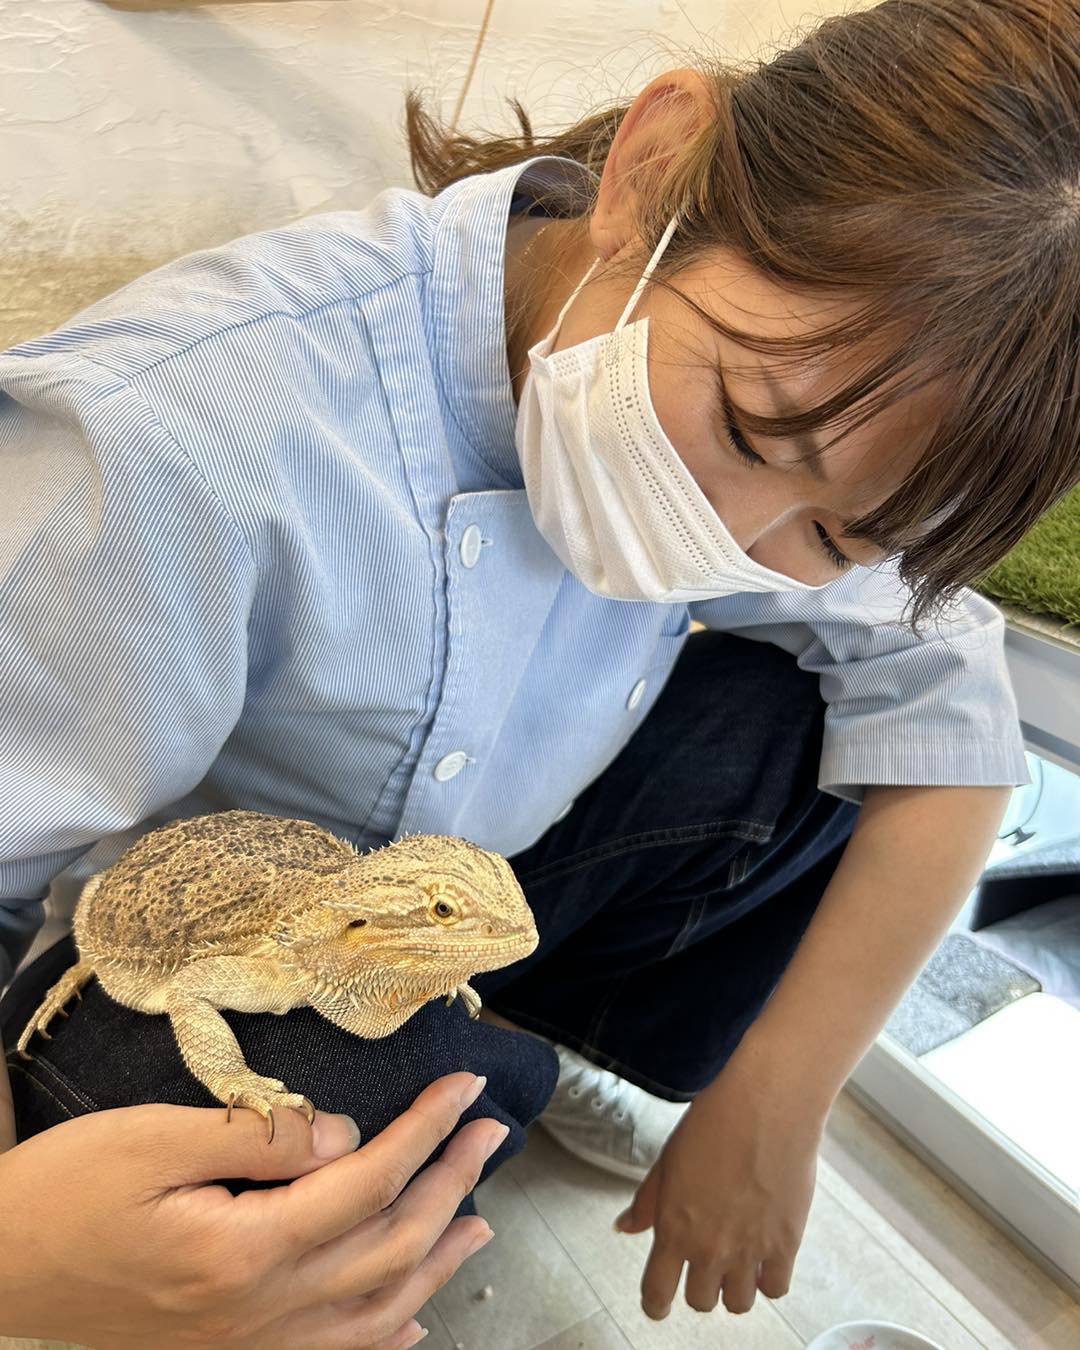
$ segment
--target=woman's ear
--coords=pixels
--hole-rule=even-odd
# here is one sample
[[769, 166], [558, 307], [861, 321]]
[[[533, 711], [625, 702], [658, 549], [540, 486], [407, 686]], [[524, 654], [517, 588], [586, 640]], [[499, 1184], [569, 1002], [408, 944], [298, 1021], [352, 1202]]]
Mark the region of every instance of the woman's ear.
[[715, 114], [714, 96], [707, 78], [695, 69], [681, 68], [657, 76], [639, 93], [623, 118], [607, 155], [590, 224], [590, 236], [597, 253], [606, 261], [625, 249], [641, 246], [637, 231], [638, 203], [659, 183], [662, 173], [676, 152], [694, 138]]

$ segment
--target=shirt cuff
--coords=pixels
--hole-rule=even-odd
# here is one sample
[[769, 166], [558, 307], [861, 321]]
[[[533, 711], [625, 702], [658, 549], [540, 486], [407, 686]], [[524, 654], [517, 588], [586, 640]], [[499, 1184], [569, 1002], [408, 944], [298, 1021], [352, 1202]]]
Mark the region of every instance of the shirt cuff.
[[887, 748], [869, 736], [864, 742], [847, 739], [843, 744], [829, 744], [827, 736], [820, 763], [819, 786], [821, 791], [861, 804], [865, 787], [873, 786], [1023, 786], [1031, 781], [1022, 743], [1015, 740], [947, 740], [921, 741], [911, 738]]

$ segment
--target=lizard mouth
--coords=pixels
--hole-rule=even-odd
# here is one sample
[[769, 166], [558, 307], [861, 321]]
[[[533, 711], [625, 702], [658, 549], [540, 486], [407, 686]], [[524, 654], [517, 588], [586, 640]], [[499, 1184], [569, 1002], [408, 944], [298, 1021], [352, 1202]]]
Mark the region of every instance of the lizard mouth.
[[445, 959], [451, 951], [455, 954], [492, 954], [517, 950], [529, 945], [529, 951], [536, 945], [535, 941], [530, 944], [519, 938], [507, 938], [500, 941], [494, 941], [454, 944], [452, 949], [445, 946], [422, 946], [408, 945], [398, 949], [417, 955], [423, 955]]
[[476, 970], [499, 967], [513, 960], [520, 959], [532, 952], [538, 944], [538, 937], [530, 939], [518, 936], [495, 940], [455, 943], [451, 945], [404, 945], [396, 949], [401, 954], [412, 958], [431, 959], [441, 962], [451, 961], [467, 963], [471, 957], [485, 964], [476, 966]]

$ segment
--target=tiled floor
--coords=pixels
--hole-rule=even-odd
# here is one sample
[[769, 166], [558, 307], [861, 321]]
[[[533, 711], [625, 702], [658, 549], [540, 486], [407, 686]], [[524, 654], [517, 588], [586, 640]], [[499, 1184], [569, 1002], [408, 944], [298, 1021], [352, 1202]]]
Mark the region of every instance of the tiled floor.
[[477, 1191], [478, 1208], [495, 1229], [495, 1240], [469, 1261], [419, 1315], [430, 1330], [428, 1350], [714, 1350], [718, 1346], [755, 1350], [803, 1347], [823, 1328], [867, 1316], [913, 1326], [949, 1350], [1070, 1350], [1080, 1346], [1080, 1307], [845, 1093], [835, 1105], [819, 1164], [817, 1188], [790, 1291], [773, 1302], [759, 1295], [750, 1314], [696, 1313], [682, 1302], [663, 1323], [650, 1322], [639, 1309], [638, 1288], [649, 1236], [629, 1237], [612, 1232], [610, 1223], [632, 1193], [632, 1186], [577, 1162], [534, 1126], [527, 1149]]
[[[1076, 1350], [1080, 1343], [1080, 1307], [846, 1093], [833, 1108], [821, 1154], [816, 1191], [789, 1294], [773, 1302], [759, 1295], [750, 1314], [696, 1313], [680, 1302], [664, 1322], [652, 1322], [639, 1310], [638, 1285], [649, 1238], [613, 1233], [610, 1223], [632, 1193], [632, 1186], [578, 1162], [534, 1126], [527, 1149], [477, 1190], [478, 1209], [491, 1223], [496, 1235], [418, 1315], [430, 1331], [424, 1350], [743, 1350], [798, 1350], [829, 1325], [862, 1317], [898, 1322], [918, 1329], [948, 1350]], [[0, 1350], [58, 1350], [49, 1342], [0, 1340]]]

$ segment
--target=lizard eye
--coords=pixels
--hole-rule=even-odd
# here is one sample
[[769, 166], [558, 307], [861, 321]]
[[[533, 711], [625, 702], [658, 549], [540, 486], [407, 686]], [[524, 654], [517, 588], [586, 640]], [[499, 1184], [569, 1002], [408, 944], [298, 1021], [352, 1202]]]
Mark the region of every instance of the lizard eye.
[[454, 924], [462, 918], [462, 906], [459, 898], [452, 889], [443, 883], [436, 883], [426, 888], [429, 898], [429, 911], [436, 922], [446, 925]]
[[364, 926], [367, 924], [367, 920], [363, 918], [358, 918], [349, 922], [348, 928], [359, 928]]

